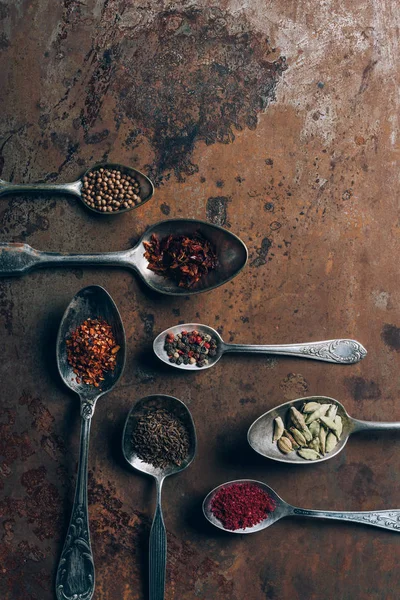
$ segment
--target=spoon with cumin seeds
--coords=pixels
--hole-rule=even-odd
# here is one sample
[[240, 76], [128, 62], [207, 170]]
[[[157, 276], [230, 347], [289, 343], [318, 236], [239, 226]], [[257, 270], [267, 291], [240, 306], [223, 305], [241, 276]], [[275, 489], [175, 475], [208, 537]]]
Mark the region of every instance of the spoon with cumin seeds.
[[149, 550], [149, 600], [164, 600], [167, 547], [166, 531], [161, 506], [161, 491], [165, 478], [186, 469], [193, 460], [196, 452], [196, 434], [193, 420], [189, 410], [183, 402], [171, 396], [163, 395], [152, 395], [139, 400], [133, 407], [127, 417], [123, 433], [122, 448], [124, 456], [128, 463], [137, 470], [151, 476], [156, 480], [157, 496], [156, 508], [150, 533]]

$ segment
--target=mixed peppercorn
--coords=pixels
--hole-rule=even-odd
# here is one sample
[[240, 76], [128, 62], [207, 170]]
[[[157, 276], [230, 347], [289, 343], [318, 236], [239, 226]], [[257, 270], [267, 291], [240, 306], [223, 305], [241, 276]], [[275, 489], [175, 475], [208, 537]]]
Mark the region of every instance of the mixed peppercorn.
[[199, 232], [191, 236], [185, 235], [169, 235], [159, 240], [155, 234], [152, 235], [149, 242], [143, 242], [145, 249], [144, 257], [149, 261], [148, 268], [159, 275], [173, 280], [177, 282], [179, 287], [190, 288], [211, 270], [215, 269], [218, 263], [216, 253], [210, 242], [204, 238]]
[[202, 367], [208, 364], [210, 358], [214, 358], [217, 354], [217, 340], [210, 335], [202, 333], [196, 330], [188, 331], [184, 330], [176, 335], [170, 332], [166, 335], [164, 348], [169, 358], [169, 362], [179, 365], [194, 365]]
[[73, 372], [77, 375], [76, 380], [78, 384], [82, 382], [88, 385], [92, 385], [97, 388], [104, 379], [104, 373], [114, 370], [116, 364], [117, 354], [121, 347], [116, 343], [111, 326], [104, 320], [89, 318], [73, 331], [69, 339], [66, 340], [68, 363], [73, 367]]

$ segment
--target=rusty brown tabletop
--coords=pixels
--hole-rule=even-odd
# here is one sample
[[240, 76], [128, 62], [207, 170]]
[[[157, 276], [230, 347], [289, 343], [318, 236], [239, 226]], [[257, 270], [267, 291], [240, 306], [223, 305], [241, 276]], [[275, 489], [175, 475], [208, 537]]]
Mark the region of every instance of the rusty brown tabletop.
[[[128, 249], [151, 223], [170, 217], [200, 218], [224, 227], [241, 236], [249, 249], [249, 264], [237, 278], [211, 293], [179, 298], [157, 296], [124, 269], [49, 269], [0, 282], [1, 361], [0, 466], [1, 497], [0, 592], [4, 600], [52, 600], [55, 574], [69, 519], [78, 457], [79, 402], [60, 381], [55, 364], [55, 336], [63, 312], [74, 294], [85, 285], [100, 284], [110, 292], [120, 309], [127, 333], [128, 357], [124, 376], [115, 390], [99, 402], [93, 423], [89, 467], [89, 508], [96, 569], [96, 600], [141, 600], [147, 597], [147, 542], [154, 504], [152, 481], [130, 471], [121, 454], [121, 433], [126, 414], [136, 400], [151, 393], [167, 393], [188, 403], [197, 427], [199, 452], [191, 467], [165, 484], [164, 507], [168, 535], [167, 600], [393, 600], [400, 596], [399, 537], [393, 532], [344, 523], [287, 519], [254, 536], [226, 535], [206, 523], [201, 512], [201, 500], [211, 488], [230, 479], [249, 477], [265, 481], [290, 502], [306, 508], [357, 510], [400, 508], [400, 437], [392, 432], [352, 438], [343, 452], [331, 461], [305, 468], [275, 464], [257, 455], [247, 446], [246, 433], [251, 421], [273, 406], [296, 397], [319, 394], [338, 398], [355, 417], [370, 420], [400, 420], [399, 145], [399, 12], [396, 0], [250, 2], [87, 0], [39, 1], [0, 1], [0, 178], [16, 182], [69, 182], [97, 161], [119, 162], [139, 168], [153, 179], [157, 189], [151, 202], [124, 216], [105, 219], [90, 213], [74, 197], [35, 195], [0, 198], [0, 241], [22, 241], [44, 251], [95, 252]], [[211, 324], [230, 342], [285, 343], [342, 337], [356, 338], [368, 348], [368, 357], [358, 365], [340, 366], [305, 360], [238, 355], [224, 357], [214, 369], [191, 375], [158, 363], [150, 350], [154, 336], [174, 323], [195, 321]]]

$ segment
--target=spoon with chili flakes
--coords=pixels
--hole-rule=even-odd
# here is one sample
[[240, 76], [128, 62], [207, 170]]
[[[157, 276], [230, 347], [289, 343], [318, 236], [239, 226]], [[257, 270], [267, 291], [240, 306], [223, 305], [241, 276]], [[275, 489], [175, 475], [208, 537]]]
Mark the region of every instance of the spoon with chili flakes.
[[270, 345], [259, 345], [226, 343], [215, 329], [207, 325], [196, 323], [187, 323], [169, 328], [158, 335], [153, 342], [153, 351], [159, 359], [173, 367], [193, 371], [209, 368], [215, 365], [220, 359], [224, 353], [245, 353], [293, 356], [312, 359], [341, 364], [350, 364], [358, 362], [366, 356], [367, 352], [363, 346], [357, 341], [348, 339], [342, 339], [292, 344]]
[[89, 286], [79, 291], [72, 300], [65, 312], [58, 331], [56, 355], [59, 373], [65, 384], [80, 397], [81, 411], [81, 434], [79, 462], [75, 496], [70, 523], [57, 571], [56, 582], [56, 593], [58, 600], [75, 597], [90, 600], [94, 591], [95, 579], [94, 564], [90, 541], [88, 510], [87, 482], [89, 440], [91, 421], [98, 398], [112, 390], [121, 376], [124, 368], [126, 343], [124, 329], [118, 309], [109, 294], [101, 286]]
[[[375, 526], [400, 533], [400, 510], [396, 509], [369, 511], [332, 511], [303, 509], [292, 505], [283, 500], [274, 490], [263, 482], [247, 479], [243, 479], [224, 483], [210, 491], [203, 503], [203, 513], [206, 519], [214, 526], [230, 533], [243, 534], [255, 533], [269, 527], [279, 520], [286, 517], [302, 517], [337, 520]], [[253, 524], [247, 525], [248, 518], [255, 498], [258, 502], [255, 507], [259, 511], [255, 511], [256, 517], [261, 508], [265, 512], [253, 520]], [[261, 501], [257, 498], [262, 495], [269, 501]], [[238, 496], [235, 502], [235, 495]]]
[[173, 219], [157, 223], [148, 229], [133, 248], [124, 251], [92, 254], [67, 254], [38, 251], [26, 244], [16, 243], [0, 243], [0, 276], [21, 275], [39, 267], [56, 266], [73, 266], [78, 267], [89, 266], [122, 267], [134, 270], [148, 287], [162, 294], [187, 296], [214, 289], [233, 279], [246, 265], [248, 252], [244, 243], [234, 234], [218, 226], [203, 221], [191, 219]]
[[32, 193], [39, 193], [72, 195], [76, 197], [91, 211], [101, 215], [113, 215], [125, 213], [138, 207], [151, 199], [154, 193], [154, 185], [148, 177], [136, 169], [118, 164], [102, 163], [92, 167], [85, 172], [80, 179], [70, 183], [40, 183], [16, 184], [0, 179], [0, 196], [11, 194]]

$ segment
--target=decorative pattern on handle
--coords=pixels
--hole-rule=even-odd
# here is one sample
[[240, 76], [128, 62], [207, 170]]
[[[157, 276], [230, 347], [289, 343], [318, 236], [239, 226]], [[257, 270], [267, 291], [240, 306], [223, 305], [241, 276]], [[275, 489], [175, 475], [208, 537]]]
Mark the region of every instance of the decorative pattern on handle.
[[316, 516], [322, 518], [344, 520], [366, 524], [389, 529], [396, 531], [400, 531], [400, 511], [385, 511], [353, 512], [328, 512], [308, 510], [295, 508], [293, 512], [296, 515], [314, 517]]
[[352, 363], [357, 362], [364, 358], [367, 353], [364, 347], [355, 340], [343, 339], [338, 339], [321, 343], [320, 345], [316, 344], [301, 347], [299, 351], [303, 354], [314, 358], [318, 358], [322, 360], [328, 360], [340, 363]]
[[81, 415], [83, 419], [89, 420], [91, 419], [94, 413], [95, 405], [97, 398], [94, 401], [90, 400], [82, 400], [81, 403]]
[[166, 532], [160, 505], [158, 503], [156, 510], [150, 534], [149, 547], [149, 600], [164, 600], [166, 565], [167, 547]]
[[91, 550], [87, 516], [82, 505], [78, 505], [75, 510], [72, 516], [67, 536], [57, 572], [56, 591], [58, 600], [91, 600], [94, 590], [94, 565]]

